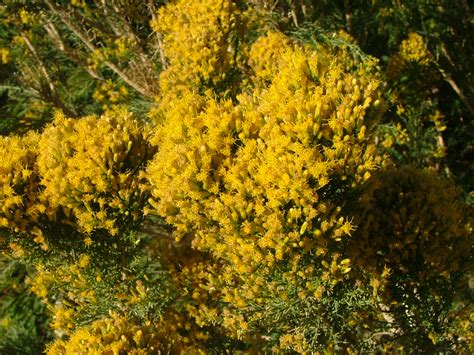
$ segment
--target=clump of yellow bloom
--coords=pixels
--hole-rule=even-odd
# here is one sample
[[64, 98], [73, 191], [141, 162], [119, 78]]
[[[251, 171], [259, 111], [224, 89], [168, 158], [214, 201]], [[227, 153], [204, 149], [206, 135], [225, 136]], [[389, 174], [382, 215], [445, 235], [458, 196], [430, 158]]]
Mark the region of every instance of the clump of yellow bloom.
[[62, 208], [66, 216], [74, 215], [78, 225], [83, 232], [89, 233], [97, 229], [105, 229], [111, 234], [116, 234], [121, 227], [140, 218], [147, 195], [139, 189], [143, 181], [141, 170], [154, 153], [155, 149], [149, 144], [147, 131], [137, 123], [129, 113], [123, 110], [118, 109], [106, 112], [101, 118], [91, 116], [78, 120], [68, 119], [58, 114], [54, 122], [44, 130], [38, 144], [39, 151], [38, 168], [44, 190], [41, 197], [54, 208]]
[[8, 49], [4, 48], [0, 48], [0, 64], [8, 64], [10, 60], [10, 53]]
[[[396, 53], [390, 58], [387, 73], [389, 78], [394, 78], [406, 69], [409, 64], [416, 64], [416, 65], [428, 68], [428, 66], [432, 61], [431, 55], [429, 51], [426, 43], [423, 37], [419, 34], [411, 32], [406, 39], [401, 42], [398, 52]], [[436, 74], [428, 72], [432, 76]]]
[[83, 354], [143, 354], [158, 353], [162, 350], [170, 350], [164, 346], [160, 339], [158, 330], [149, 322], [143, 324], [139, 324], [131, 319], [112, 313], [110, 317], [103, 318], [94, 322], [88, 327], [80, 328], [73, 333], [67, 341], [59, 340], [52, 343], [47, 350], [48, 355]]
[[[164, 123], [157, 128], [155, 143], [161, 148], [147, 170], [153, 198], [149, 201], [156, 212], [174, 226], [176, 240], [190, 236], [194, 249], [209, 253], [223, 264], [219, 275], [209, 274], [203, 288], [219, 290], [223, 300], [236, 309], [244, 309], [251, 302], [257, 302], [263, 293], [275, 297], [288, 297], [288, 291], [270, 287], [265, 280], [279, 267], [288, 268], [283, 276], [288, 283], [297, 283], [320, 274], [337, 284], [350, 270], [350, 261], [335, 252], [350, 236], [354, 228], [351, 218], [344, 211], [344, 195], [369, 178], [371, 173], [382, 161], [375, 151], [371, 136], [372, 126], [382, 112], [378, 88], [379, 81], [374, 63], [368, 62], [348, 66], [346, 61], [322, 48], [316, 50], [294, 44], [282, 34], [270, 33], [254, 43], [249, 60], [253, 73], [255, 86], [252, 91], [237, 96], [237, 103], [199, 95], [190, 91], [186, 92], [179, 103], [163, 105]], [[222, 325], [239, 339], [243, 331], [235, 329], [235, 319], [247, 327], [247, 321], [231, 310], [221, 314]], [[328, 267], [310, 268], [305, 263], [316, 258]], [[217, 318], [209, 316], [209, 307], [197, 316], [200, 320]], [[265, 47], [281, 49], [266, 53]], [[271, 60], [273, 67], [266, 71], [265, 67]]]
[[305, 353], [305, 352], [309, 347], [309, 346], [306, 341], [303, 334], [299, 333], [295, 333], [297, 334], [284, 334], [284, 335], [280, 337], [279, 342], [280, 340], [280, 348], [281, 349], [277, 348], [273, 350], [278, 351], [282, 349], [292, 350], [298, 353]]
[[85, 309], [91, 304], [96, 303], [96, 295], [90, 284], [91, 280], [87, 275], [90, 259], [90, 255], [82, 254], [75, 263], [64, 263], [55, 267], [51, 267], [40, 264], [36, 266], [36, 271], [28, 279], [30, 290], [38, 296], [44, 304], [47, 304], [52, 313], [50, 326], [56, 331], [63, 333], [68, 333], [76, 327], [76, 318], [81, 310]]
[[424, 64], [428, 63], [430, 59], [428, 50], [424, 38], [420, 35], [413, 32], [409, 34], [408, 38], [402, 41], [400, 47], [400, 55], [404, 60], [408, 61], [419, 62], [420, 64]]
[[35, 241], [41, 244], [45, 250], [47, 247], [43, 234], [39, 226], [44, 215], [50, 216], [55, 213], [54, 209], [41, 202], [39, 194], [40, 177], [37, 170], [36, 163], [38, 156], [37, 143], [40, 138], [38, 134], [30, 133], [22, 138], [16, 136], [0, 138], [0, 202], [1, 206], [0, 215], [0, 226], [14, 232], [29, 232], [35, 236]]
[[163, 37], [163, 48], [167, 63], [165, 69], [160, 75], [160, 86], [162, 93], [161, 101], [167, 101], [179, 96], [183, 89], [190, 88], [197, 90], [208, 88], [217, 88], [224, 82], [228, 80], [228, 76], [237, 75], [236, 73], [245, 61], [245, 45], [242, 41], [247, 30], [254, 18], [251, 10], [242, 10], [234, 1], [222, 0], [206, 0], [197, 2], [184, 0], [174, 1], [159, 9], [156, 20], [152, 21], [152, 28]]
[[281, 56], [290, 43], [290, 39], [282, 33], [272, 31], [263, 36], [258, 38], [251, 48], [249, 55], [249, 64], [252, 68], [256, 78], [265, 81], [270, 80], [277, 74], [279, 63], [281, 60]]
[[93, 92], [93, 97], [97, 102], [102, 104], [103, 109], [106, 110], [109, 108], [114, 107], [122, 103], [128, 99], [129, 94], [127, 88], [123, 85], [119, 85], [115, 83], [110, 80], [106, 80], [100, 84], [98, 88]]
[[55, 121], [46, 128], [42, 134], [29, 134], [23, 137], [8, 137], [0, 139], [0, 151], [3, 156], [0, 163], [1, 190], [0, 199], [2, 206], [0, 213], [0, 225], [13, 232], [26, 232], [35, 236], [34, 240], [42, 245], [43, 249], [48, 248], [43, 233], [44, 222], [75, 223], [80, 231], [90, 233], [97, 229], [103, 229], [111, 234], [115, 234], [129, 223], [137, 222], [141, 218], [148, 194], [140, 186], [145, 182], [142, 171], [147, 162], [153, 155], [156, 150], [149, 141], [149, 133], [127, 112], [118, 108], [107, 112], [100, 118], [90, 116], [78, 120], [65, 118], [58, 113]]
[[183, 317], [178, 314], [166, 314], [159, 319], [149, 320], [139, 320], [113, 312], [109, 312], [109, 316], [100, 319], [87, 326], [76, 329], [67, 340], [57, 340], [50, 344], [46, 352], [49, 355], [84, 354], [134, 354], [139, 355], [169, 353], [186, 353], [199, 354], [204, 353], [204, 343], [207, 337], [198, 330], [188, 327], [184, 328]]

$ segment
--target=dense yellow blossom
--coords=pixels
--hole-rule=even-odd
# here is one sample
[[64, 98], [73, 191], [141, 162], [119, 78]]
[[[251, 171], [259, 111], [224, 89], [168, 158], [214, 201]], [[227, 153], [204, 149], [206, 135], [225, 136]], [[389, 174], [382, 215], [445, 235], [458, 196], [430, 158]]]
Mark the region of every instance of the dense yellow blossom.
[[110, 80], [106, 80], [97, 88], [93, 94], [93, 98], [99, 103], [101, 103], [104, 110], [106, 110], [110, 108], [118, 105], [122, 103], [128, 99], [129, 93], [127, 89], [124, 85], [118, 85]]
[[117, 314], [113, 314], [109, 317], [93, 322], [89, 327], [80, 328], [73, 333], [67, 341], [58, 340], [51, 344], [47, 350], [47, 354], [52, 355], [79, 354], [130, 354], [143, 355], [153, 353], [158, 353], [169, 348], [163, 345], [160, 339], [157, 329], [149, 322], [140, 325], [132, 320]]
[[[151, 1], [147, 10], [153, 11], [152, 36], [156, 36], [156, 57], [160, 56], [159, 96], [150, 114], [156, 127], [141, 126], [121, 105], [130, 96], [124, 85], [102, 80], [92, 96], [106, 110], [102, 117], [67, 118], [59, 112], [43, 132], [20, 137], [0, 138], [0, 239], [15, 257], [36, 260], [28, 282], [31, 291], [50, 308], [50, 326], [60, 338], [47, 347], [48, 354], [113, 354], [196, 353], [228, 351], [309, 353], [319, 350], [351, 353], [353, 344], [368, 342], [378, 330], [399, 332], [400, 318], [411, 317], [419, 298], [402, 303], [387, 291], [392, 280], [392, 291], [404, 287], [414, 294], [430, 280], [445, 286], [470, 263], [472, 222], [454, 186], [429, 172], [412, 169], [386, 170], [386, 159], [376, 147], [377, 142], [387, 148], [410, 141], [409, 130], [399, 125], [380, 140], [373, 133], [385, 109], [377, 60], [370, 57], [356, 59], [349, 47], [354, 40], [343, 31], [337, 35], [343, 44], [331, 49], [321, 45], [306, 45], [266, 26], [253, 28], [259, 19], [249, 2], [224, 0], [184, 1], [167, 1], [155, 12]], [[412, 32], [390, 60], [388, 76], [399, 76], [405, 70], [433, 64], [424, 38]], [[129, 59], [137, 44], [119, 34], [84, 58], [94, 71], [110, 60], [115, 63]], [[429, 118], [439, 134], [445, 129], [442, 112], [433, 111]], [[439, 334], [422, 324], [422, 333], [434, 343], [440, 340]], [[397, 116], [409, 114], [410, 106], [397, 99]], [[459, 319], [460, 334], [470, 334], [467, 315]], [[426, 287], [436, 307], [443, 294]], [[71, 6], [91, 12], [84, 0], [72, 1]], [[29, 236], [43, 248], [32, 248], [20, 238]], [[0, 62], [8, 62], [8, 53], [0, 48]], [[35, 20], [26, 12], [20, 15], [26, 24]]]
[[0, 48], [0, 63], [3, 64], [7, 64], [10, 60], [10, 53], [8, 49], [4, 48]]
[[[36, 294], [50, 309], [51, 313], [51, 327], [56, 331], [67, 334], [76, 327], [76, 318], [80, 310], [87, 307], [92, 303], [96, 302], [96, 296], [94, 291], [90, 286], [90, 277], [86, 277], [87, 267], [89, 262], [90, 256], [85, 254], [80, 256], [78, 262], [69, 264], [65, 263], [55, 268], [47, 267], [42, 264], [36, 265], [36, 272], [29, 277], [28, 283], [32, 292]], [[59, 292], [51, 290], [60, 290]]]
[[144, 180], [140, 171], [153, 155], [155, 150], [148, 141], [148, 133], [125, 111], [116, 109], [106, 113], [102, 118], [88, 117], [79, 120], [67, 119], [58, 114], [54, 123], [48, 126], [42, 134], [29, 134], [23, 138], [13, 137], [2, 138], [0, 142], [2, 184], [0, 221], [2, 226], [14, 232], [27, 232], [33, 235], [35, 241], [42, 244], [43, 248], [48, 248], [42, 228], [45, 222], [59, 222], [72, 223], [76, 221], [80, 230], [89, 233], [97, 229], [104, 229], [113, 235], [127, 223], [139, 221], [147, 196], [140, 187]]
[[[162, 108], [165, 120], [157, 129], [154, 143], [161, 147], [147, 170], [153, 197], [150, 202], [154, 210], [174, 226], [176, 240], [190, 237], [193, 248], [209, 253], [223, 264], [217, 276], [210, 269], [202, 288], [218, 290], [223, 300], [233, 306], [218, 317], [209, 315], [210, 308], [201, 304], [201, 311], [193, 312], [200, 321], [221, 319], [223, 327], [237, 338], [244, 336], [248, 321], [232, 309], [245, 309], [249, 302], [260, 302], [263, 295], [287, 298], [289, 290], [273, 289], [265, 280], [278, 266], [290, 268], [282, 277], [290, 284], [322, 274], [336, 284], [350, 271], [350, 261], [329, 250], [329, 245], [335, 246], [349, 238], [354, 228], [350, 218], [344, 211], [344, 202], [338, 196], [366, 180], [381, 161], [371, 140], [372, 125], [381, 113], [376, 67], [370, 62], [348, 68], [345, 61], [322, 48], [317, 51], [294, 44], [282, 34], [271, 33], [256, 42], [250, 53], [254, 55], [248, 60], [257, 79], [253, 91], [237, 96], [237, 104], [229, 100], [219, 100], [189, 92], [185, 93], [179, 103], [172, 103]], [[302, 259], [314, 254], [329, 267], [320, 269], [308, 268]], [[282, 48], [267, 57], [260, 54], [267, 45]], [[270, 60], [274, 68], [262, 71]], [[299, 297], [305, 297], [305, 292], [300, 292]]]
[[40, 177], [36, 167], [36, 161], [38, 157], [37, 143], [40, 138], [38, 134], [31, 133], [23, 137], [4, 137], [0, 138], [0, 181], [1, 185], [0, 198], [1, 207], [0, 216], [0, 226], [14, 232], [28, 232], [34, 235], [35, 241], [42, 244], [43, 248], [47, 248], [42, 231], [39, 227], [43, 219], [54, 214], [55, 210], [40, 201], [39, 192]]
[[[432, 59], [425, 40], [421, 34], [413, 33], [409, 33], [408, 37], [400, 43], [399, 49], [397, 53], [390, 57], [389, 64], [387, 70], [388, 77], [392, 79], [395, 78], [406, 69], [408, 65], [415, 64], [425, 69], [429, 69], [428, 65], [432, 62]], [[427, 71], [430, 77], [436, 77], [436, 73], [432, 71]]]
[[242, 69], [246, 59], [245, 36], [255, 17], [251, 10], [242, 10], [236, 2], [227, 0], [208, 0], [196, 2], [183, 0], [168, 3], [158, 11], [158, 15], [152, 23], [152, 28], [163, 37], [163, 48], [166, 59], [166, 68], [160, 73], [160, 87], [162, 91], [160, 101], [167, 103], [180, 95], [182, 91], [188, 88], [199, 90], [210, 88], [221, 90], [225, 88], [223, 84], [233, 80], [233, 76], [239, 76], [238, 71]]
[[[285, 334], [281, 336], [279, 340], [281, 344], [279, 344], [281, 349], [292, 350], [298, 353], [306, 353], [309, 349], [309, 347], [305, 339], [303, 334], [299, 333], [295, 333], [297, 334]], [[281, 350], [277, 348], [275, 351]]]
[[272, 31], [261, 37], [252, 45], [249, 55], [249, 64], [252, 68], [256, 78], [262, 80], [270, 80], [277, 74], [279, 62], [281, 61], [281, 56], [290, 43], [290, 39], [282, 33]]
[[[204, 344], [209, 337], [205, 332], [189, 322], [184, 315], [176, 312], [170, 311], [153, 320], [132, 318], [113, 312], [109, 312], [109, 316], [104, 317], [86, 326], [77, 328], [70, 332], [67, 340], [57, 340], [49, 345], [46, 354], [106, 354], [110, 353], [117, 354], [135, 354], [174, 353], [188, 353], [199, 354], [204, 353]], [[55, 317], [52, 325], [59, 329], [64, 329], [71, 325], [71, 309], [63, 308], [63, 304], [55, 307]]]
[[430, 60], [428, 51], [427, 46], [424, 39], [421, 35], [413, 32], [409, 34], [408, 38], [402, 41], [400, 47], [400, 55], [404, 60], [409, 61], [414, 61], [418, 62], [422, 64], [426, 64]]
[[79, 120], [68, 119], [58, 115], [54, 123], [45, 129], [38, 144], [40, 154], [38, 160], [38, 169], [41, 176], [41, 182], [45, 187], [41, 198], [47, 200], [53, 208], [61, 207], [66, 215], [73, 214], [82, 231], [89, 233], [96, 229], [104, 229], [115, 235], [121, 226], [128, 222], [137, 221], [145, 204], [146, 194], [139, 191], [142, 182], [141, 169], [154, 153], [154, 148], [149, 144], [146, 131], [142, 129], [128, 112], [118, 109], [105, 113], [101, 118], [93, 117], [86, 117]]

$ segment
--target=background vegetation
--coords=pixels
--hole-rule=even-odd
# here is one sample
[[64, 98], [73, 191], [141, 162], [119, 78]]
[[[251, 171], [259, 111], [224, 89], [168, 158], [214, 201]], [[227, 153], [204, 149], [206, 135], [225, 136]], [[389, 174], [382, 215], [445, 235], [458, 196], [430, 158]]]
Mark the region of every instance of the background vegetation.
[[1, 262], [0, 291], [0, 353], [123, 353], [256, 351], [261, 352], [472, 352], [474, 348], [472, 317], [472, 207], [474, 199], [474, 82], [472, 38], [474, 27], [471, 5], [465, 0], [383, 0], [363, 1], [247, 0], [162, 1], [6, 0], [0, 6], [0, 221]]

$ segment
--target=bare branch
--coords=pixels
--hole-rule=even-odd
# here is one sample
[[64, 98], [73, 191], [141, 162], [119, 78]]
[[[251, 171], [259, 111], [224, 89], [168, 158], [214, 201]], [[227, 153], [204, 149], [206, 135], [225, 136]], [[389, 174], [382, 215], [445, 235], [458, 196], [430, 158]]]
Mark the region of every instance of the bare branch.
[[[43, 60], [42, 60], [33, 44], [28, 37], [24, 32], [20, 32], [20, 35], [23, 40], [35, 59], [44, 78], [45, 78], [47, 85], [47, 89], [44, 93], [44, 97], [51, 102], [64, 111], [67, 115], [75, 117], [78, 115], [66, 106], [64, 104], [57, 93], [56, 87], [51, 77]], [[42, 86], [39, 82], [40, 88]]]
[[[436, 65], [444, 80], [447, 82], [460, 98], [463, 103], [468, 109], [470, 113], [474, 115], [474, 108], [472, 102], [466, 96], [461, 88], [457, 84], [450, 74], [443, 68], [439, 62], [435, 62], [435, 66]], [[441, 52], [446, 59], [453, 70], [458, 72], [462, 71], [462, 68], [458, 68], [454, 61], [448, 52], [445, 46], [441, 44], [440, 48]]]
[[120, 36], [124, 35], [124, 31], [115, 25], [114, 21], [110, 21], [110, 17], [109, 10], [107, 3], [107, 0], [102, 0], [101, 3], [102, 7], [101, 5], [104, 14], [104, 18], [107, 23], [117, 36]]
[[90, 68], [87, 64], [80, 60], [80, 58], [69, 48], [65, 44], [56, 28], [52, 22], [49, 22], [43, 25], [48, 35], [51, 39], [54, 45], [62, 52], [71, 60], [86, 71], [89, 75], [95, 79], [102, 81], [104, 80], [98, 73]]
[[48, 85], [51, 92], [55, 92], [56, 88], [52, 79], [44, 63], [39, 56], [35, 48], [32, 43], [29, 39], [24, 32], [20, 32], [20, 35], [26, 45], [38, 64], [39, 68], [47, 82]]
[[464, 94], [461, 88], [460, 88], [452, 77], [452, 76], [439, 66], [438, 67], [439, 71], [443, 77], [443, 78], [451, 87], [456, 93], [467, 108], [472, 115], [474, 115], [474, 108], [471, 104], [469, 100]]
[[[44, 1], [54, 14], [58, 16], [65, 25], [78, 37], [91, 52], [94, 52], [98, 49], [92, 42], [85, 33], [69, 20], [68, 16], [59, 9], [49, 0]], [[138, 92], [145, 97], [151, 98], [155, 95], [134, 81], [130, 78], [115, 64], [109, 61], [104, 61], [104, 64], [117, 74], [121, 79]]]
[[[160, 57], [160, 61], [163, 69], [166, 69], [168, 65], [167, 66], [166, 58], [164, 52], [164, 47], [163, 43], [162, 36], [160, 33], [156, 32], [155, 33], [157, 39], [157, 43], [158, 51]], [[148, 3], [148, 8], [152, 18], [152, 21], [155, 22], [157, 21], [157, 10], [155, 5], [154, 0], [149, 0]]]

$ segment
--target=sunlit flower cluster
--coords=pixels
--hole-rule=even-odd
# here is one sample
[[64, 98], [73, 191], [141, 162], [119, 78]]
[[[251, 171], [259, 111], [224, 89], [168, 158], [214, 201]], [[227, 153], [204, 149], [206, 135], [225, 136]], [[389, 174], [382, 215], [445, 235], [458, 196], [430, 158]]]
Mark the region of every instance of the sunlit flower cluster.
[[47, 203], [42, 202], [39, 195], [40, 178], [36, 166], [36, 161], [38, 157], [37, 145], [40, 138], [37, 134], [31, 133], [23, 137], [2, 137], [0, 140], [0, 176], [1, 187], [0, 202], [2, 206], [0, 213], [0, 224], [3, 229], [9, 230], [15, 232], [28, 232], [34, 235], [34, 240], [39, 243], [46, 249], [47, 247], [42, 233], [39, 226], [44, 217], [52, 218], [55, 213], [55, 209], [50, 207]]
[[129, 114], [123, 110], [109, 111], [102, 118], [88, 117], [79, 120], [68, 119], [58, 115], [54, 123], [45, 129], [38, 144], [40, 155], [38, 159], [38, 169], [44, 189], [41, 196], [54, 208], [62, 208], [67, 216], [72, 213], [77, 220], [77, 224], [84, 232], [89, 233], [96, 229], [104, 229], [115, 235], [122, 225], [139, 220], [145, 203], [146, 195], [139, 190], [142, 182], [141, 170], [155, 151], [148, 141], [147, 134]]
[[0, 64], [7, 64], [10, 60], [10, 54], [8, 49], [4, 48], [0, 48]]
[[134, 120], [129, 113], [122, 110], [108, 111], [102, 118], [87, 117], [80, 120], [68, 119], [58, 114], [54, 123], [48, 126], [42, 134], [29, 134], [23, 137], [3, 137], [0, 142], [0, 151], [2, 155], [0, 166], [2, 192], [0, 196], [2, 207], [0, 214], [0, 223], [5, 230], [16, 233], [23, 232], [33, 235], [34, 241], [41, 244], [43, 250], [48, 248], [44, 233], [45, 225], [53, 223], [68, 224], [85, 233], [90, 233], [101, 228], [114, 236], [120, 229], [130, 228], [141, 219], [148, 194], [141, 186], [145, 181], [141, 172], [156, 150], [148, 141], [149, 133]]
[[[191, 93], [186, 94], [180, 102], [165, 108], [165, 122], [157, 128], [155, 142], [160, 148], [148, 169], [153, 198], [150, 202], [156, 212], [174, 226], [176, 240], [190, 238], [193, 248], [212, 254], [215, 259], [223, 261], [221, 272], [216, 276], [210, 271], [203, 289], [219, 289], [222, 299], [232, 307], [221, 312], [222, 325], [240, 339], [249, 327], [245, 318], [231, 309], [245, 309], [249, 302], [264, 302], [262, 295], [288, 297], [288, 291], [266, 281], [277, 268], [287, 269], [283, 276], [286, 282], [308, 284], [299, 296], [303, 298], [315, 292], [311, 279], [318, 275], [337, 283], [350, 271], [350, 260], [335, 252], [350, 236], [355, 227], [344, 210], [345, 198], [360, 183], [369, 178], [372, 171], [382, 162], [371, 140], [372, 125], [381, 113], [377, 74], [371, 63], [364, 63], [350, 72], [343, 63], [324, 50], [318, 51], [292, 44], [281, 34], [271, 34], [256, 42], [250, 62], [257, 76], [263, 76], [270, 84], [257, 85], [251, 93], [239, 95], [237, 105], [229, 100], [221, 101]], [[275, 69], [262, 73], [268, 58], [259, 54], [267, 41], [274, 47], [279, 40], [281, 50], [274, 53], [278, 60], [272, 61]], [[197, 319], [214, 319], [206, 305]], [[320, 264], [316, 267], [308, 265], [307, 260], [316, 258]]]
[[102, 108], [105, 110], [111, 107], [114, 107], [120, 104], [123, 104], [124, 101], [128, 99], [129, 93], [127, 89], [124, 85], [118, 85], [110, 80], [106, 80], [98, 86], [98, 88], [93, 92], [93, 97], [97, 102], [102, 104]]
[[47, 350], [47, 354], [52, 355], [81, 354], [137, 354], [143, 354], [158, 353], [162, 350], [168, 350], [160, 341], [158, 332], [151, 322], [143, 324], [138, 324], [131, 319], [112, 313], [109, 317], [98, 320], [94, 322], [89, 326], [80, 328], [73, 333], [67, 342], [60, 340], [55, 341]]
[[252, 68], [255, 77], [260, 80], [270, 80], [277, 74], [279, 63], [281, 60], [281, 56], [288, 47], [290, 43], [290, 39], [280, 32], [271, 31], [264, 36], [258, 38], [251, 48], [249, 55], [249, 64]]
[[153, 29], [163, 37], [164, 52], [168, 66], [160, 75], [161, 101], [168, 102], [170, 95], [177, 98], [184, 88], [191, 88], [195, 90], [217, 89], [225, 83], [233, 80], [232, 76], [237, 75], [246, 59], [245, 40], [245, 34], [254, 18], [251, 10], [241, 9], [236, 2], [225, 0], [208, 0], [196, 2], [181, 0], [182, 1], [170, 2], [159, 10], [156, 20], [152, 22]]
[[[425, 40], [420, 34], [411, 32], [405, 40], [401, 41], [398, 52], [390, 57], [387, 73], [390, 78], [394, 78], [406, 69], [410, 65], [416, 65], [420, 68], [428, 69], [428, 65], [432, 62], [432, 58]], [[431, 76], [436, 75], [428, 71], [428, 72]]]
[[404, 60], [408, 61], [419, 62], [420, 64], [424, 64], [428, 63], [430, 59], [429, 56], [430, 56], [427, 47], [427, 45], [424, 39], [421, 35], [413, 32], [409, 34], [408, 38], [402, 41], [400, 47], [400, 55]]

